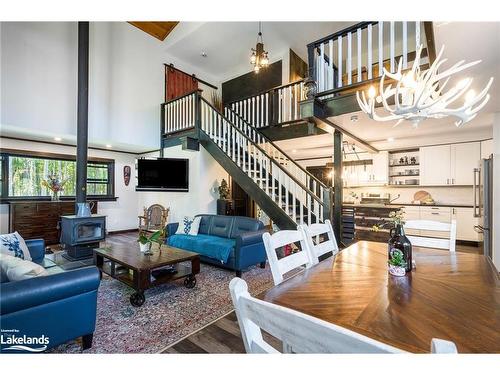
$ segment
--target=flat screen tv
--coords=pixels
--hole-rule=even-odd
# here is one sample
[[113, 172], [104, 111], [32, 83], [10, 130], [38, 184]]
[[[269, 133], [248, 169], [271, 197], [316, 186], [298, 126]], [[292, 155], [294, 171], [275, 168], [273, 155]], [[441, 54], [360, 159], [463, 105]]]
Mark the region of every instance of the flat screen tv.
[[189, 190], [189, 159], [159, 158], [157, 159], [138, 159], [138, 184], [135, 190], [173, 191], [188, 192]]

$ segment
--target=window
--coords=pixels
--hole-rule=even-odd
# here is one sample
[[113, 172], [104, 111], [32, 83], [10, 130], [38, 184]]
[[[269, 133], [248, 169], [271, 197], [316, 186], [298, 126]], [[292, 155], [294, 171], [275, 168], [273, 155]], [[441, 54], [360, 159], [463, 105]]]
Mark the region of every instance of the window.
[[[76, 185], [76, 162], [70, 155], [41, 154], [32, 152], [14, 151], [8, 151], [2, 150], [1, 155], [2, 166], [0, 178], [2, 199], [23, 198], [38, 198], [47, 197], [51, 195], [48, 189], [41, 184], [49, 175], [56, 175], [66, 182], [60, 196], [70, 198], [75, 197]], [[90, 159], [87, 165], [87, 196], [93, 198], [114, 198], [114, 161], [107, 159]]]

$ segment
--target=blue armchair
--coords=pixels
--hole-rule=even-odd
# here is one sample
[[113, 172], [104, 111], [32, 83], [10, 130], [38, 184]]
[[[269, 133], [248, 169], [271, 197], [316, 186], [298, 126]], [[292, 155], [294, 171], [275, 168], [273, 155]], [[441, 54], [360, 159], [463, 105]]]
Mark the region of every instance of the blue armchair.
[[[82, 346], [84, 350], [91, 347], [96, 320], [97, 292], [100, 282], [100, 273], [96, 267], [88, 267], [79, 269], [20, 281], [7, 282], [1, 283], [0, 303], [1, 309], [0, 322], [5, 342], [7, 336], [18, 337], [38, 338], [45, 337], [47, 341], [29, 345], [20, 345], [31, 348], [27, 351], [45, 350], [82, 336]], [[28, 240], [27, 243], [33, 262], [43, 263], [45, 248], [43, 240]], [[6, 353], [26, 350], [22, 348], [16, 350], [8, 349], [14, 344], [1, 342], [1, 352]]]
[[264, 269], [266, 262], [266, 254], [262, 238], [262, 234], [266, 232], [263, 223], [256, 219], [245, 217], [217, 215], [196, 215], [201, 217], [199, 232], [196, 236], [176, 233], [179, 223], [171, 223], [167, 225], [166, 230], [167, 236], [165, 241], [168, 245], [179, 248], [199, 253], [201, 261], [236, 271], [236, 275], [240, 277], [244, 269], [257, 264]]

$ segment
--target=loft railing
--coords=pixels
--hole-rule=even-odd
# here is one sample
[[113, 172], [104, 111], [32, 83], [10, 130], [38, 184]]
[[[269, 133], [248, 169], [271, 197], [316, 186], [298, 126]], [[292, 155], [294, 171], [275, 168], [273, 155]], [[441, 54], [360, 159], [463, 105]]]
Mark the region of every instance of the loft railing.
[[301, 166], [290, 157], [280, 148], [272, 142], [269, 138], [252, 126], [234, 111], [230, 107], [225, 107], [224, 112], [225, 116], [241, 131], [266, 152], [266, 155], [278, 162], [292, 175], [310, 190], [320, 199], [321, 199], [329, 187]]
[[184, 95], [161, 104], [161, 134], [164, 135], [174, 134], [179, 132], [188, 130], [194, 128], [196, 124], [196, 104], [197, 96], [200, 91], [199, 90], [195, 90]]
[[[427, 56], [432, 59], [434, 51], [430, 51], [429, 46], [434, 50], [433, 39], [429, 34], [433, 31], [428, 22], [394, 22], [363, 22], [318, 40], [308, 45], [309, 75], [316, 84], [316, 93], [320, 94], [333, 90], [381, 77], [384, 67], [391, 72], [396, 71], [398, 62], [401, 57], [403, 69], [407, 69], [415, 57], [415, 52], [422, 43], [424, 45]], [[432, 45], [428, 42], [432, 39]]]
[[300, 117], [299, 102], [305, 99], [304, 90], [304, 83], [302, 79], [285, 85], [279, 86], [265, 92], [225, 104], [228, 107], [253, 126], [257, 128], [289, 123], [299, 121]]
[[200, 129], [245, 173], [297, 224], [320, 222], [327, 218], [331, 201], [329, 190], [325, 190], [323, 199], [319, 197], [292, 174], [277, 160], [269, 155], [259, 144], [254, 142], [245, 132], [233, 124], [231, 120], [220, 113], [209, 103], [201, 97], [201, 114]]

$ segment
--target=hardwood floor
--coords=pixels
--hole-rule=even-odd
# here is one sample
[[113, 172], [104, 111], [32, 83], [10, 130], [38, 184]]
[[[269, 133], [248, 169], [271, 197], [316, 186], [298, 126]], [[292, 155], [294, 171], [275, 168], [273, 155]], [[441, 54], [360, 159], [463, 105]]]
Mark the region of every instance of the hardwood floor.
[[[234, 311], [229, 314], [215, 321], [207, 326], [165, 349], [162, 353], [167, 354], [209, 353], [214, 354], [234, 354], [245, 353], [244, 345], [241, 336], [235, 313]], [[267, 342], [278, 350], [282, 352], [282, 345], [280, 341], [268, 334], [264, 334], [264, 337]], [[473, 246], [457, 245], [456, 252], [479, 253], [479, 248]]]

